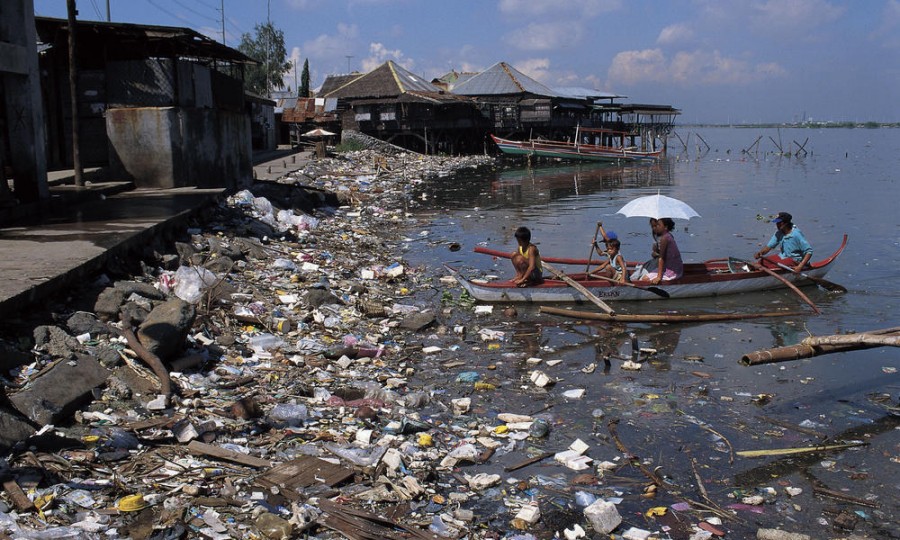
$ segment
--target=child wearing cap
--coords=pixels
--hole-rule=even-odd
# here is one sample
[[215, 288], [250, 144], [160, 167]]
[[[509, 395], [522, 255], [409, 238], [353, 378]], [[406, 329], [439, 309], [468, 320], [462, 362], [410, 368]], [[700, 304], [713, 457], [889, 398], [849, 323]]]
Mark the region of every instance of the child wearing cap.
[[599, 245], [595, 241], [594, 246], [598, 252], [605, 252], [609, 258], [605, 261], [602, 261], [594, 270], [589, 273], [602, 276], [621, 282], [625, 282], [627, 278], [627, 264], [620, 252], [620, 248], [621, 244], [617, 237], [616, 233], [612, 231], [607, 232], [602, 228], [602, 223], [598, 223], [599, 232], [602, 234], [603, 241], [605, 245], [605, 249], [601, 250]]
[[777, 229], [765, 247], [754, 254], [754, 259], [760, 259], [771, 250], [780, 246], [779, 262], [792, 267], [794, 272], [799, 273], [808, 263], [812, 256], [813, 250], [811, 246], [800, 230], [792, 222], [792, 215], [786, 212], [779, 212], [777, 216], [770, 221], [775, 224]]

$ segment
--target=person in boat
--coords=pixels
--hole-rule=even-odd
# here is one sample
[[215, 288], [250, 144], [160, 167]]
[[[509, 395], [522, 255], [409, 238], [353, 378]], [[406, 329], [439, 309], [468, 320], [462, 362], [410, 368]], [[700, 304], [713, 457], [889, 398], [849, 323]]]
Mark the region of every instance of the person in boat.
[[671, 232], [674, 228], [674, 221], [670, 218], [659, 218], [654, 226], [654, 233], [657, 238], [659, 255], [656, 259], [657, 268], [645, 268], [646, 274], [642, 276], [653, 284], [658, 284], [662, 281], [670, 281], [680, 278], [683, 274], [683, 261], [677, 244]]
[[541, 261], [538, 247], [530, 243], [531, 237], [531, 232], [527, 227], [521, 226], [516, 230], [515, 235], [518, 245], [517, 252], [514, 252], [511, 257], [512, 263], [516, 271], [516, 275], [513, 281], [518, 287], [525, 287], [533, 285], [537, 285], [543, 282]]
[[[621, 244], [617, 237], [616, 233], [611, 231], [604, 235], [605, 249], [608, 259], [602, 262], [594, 269], [590, 273], [596, 275], [600, 275], [614, 280], [620, 282], [626, 282], [628, 276], [627, 271], [627, 264], [620, 251]], [[597, 249], [600, 250], [598, 245]]]
[[763, 257], [770, 251], [780, 246], [779, 262], [787, 266], [791, 266], [796, 274], [800, 272], [808, 265], [813, 253], [813, 249], [802, 233], [792, 222], [792, 215], [786, 212], [779, 212], [775, 218], [770, 221], [776, 225], [776, 231], [765, 247], [754, 254], [755, 260]]

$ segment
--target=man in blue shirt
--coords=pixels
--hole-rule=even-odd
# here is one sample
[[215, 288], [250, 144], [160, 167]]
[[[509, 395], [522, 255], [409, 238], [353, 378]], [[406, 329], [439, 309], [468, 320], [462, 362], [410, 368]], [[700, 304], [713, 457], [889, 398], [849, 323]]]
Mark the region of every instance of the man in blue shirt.
[[776, 225], [777, 230], [768, 242], [766, 247], [755, 253], [754, 258], [759, 259], [771, 250], [780, 245], [780, 253], [781, 263], [793, 267], [794, 273], [799, 273], [808, 263], [811, 258], [813, 251], [811, 246], [799, 229], [792, 224], [792, 215], [786, 212], [779, 212], [777, 216], [770, 221]]

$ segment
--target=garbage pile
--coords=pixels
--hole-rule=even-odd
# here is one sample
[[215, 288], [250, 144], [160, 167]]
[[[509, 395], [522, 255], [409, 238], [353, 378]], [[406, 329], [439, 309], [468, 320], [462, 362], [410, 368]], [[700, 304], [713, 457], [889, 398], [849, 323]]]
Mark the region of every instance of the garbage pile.
[[[467, 327], [447, 325], [439, 296], [426, 303], [412, 293], [423, 285], [422, 272], [398, 259], [410, 186], [430, 175], [487, 164], [486, 158], [432, 158], [409, 154], [389, 156], [363, 151], [316, 162], [274, 186], [258, 186], [232, 194], [168, 252], [147, 263], [145, 274], [107, 284], [91, 311], [68, 312], [59, 324], [36, 327], [30, 357], [9, 373], [9, 403], [0, 414], [6, 458], [1, 464], [0, 531], [14, 538], [484, 538], [625, 538], [666, 538], [674, 526], [693, 540], [722, 536], [722, 520], [711, 512], [703, 519], [680, 519], [654, 531], [624, 523], [616, 504], [622, 501], [622, 489], [602, 483], [603, 476], [628, 461], [610, 450], [596, 451], [580, 439], [555, 452], [541, 448], [551, 426], [543, 417], [514, 411], [483, 414], [497, 383], [452, 358], [441, 364], [455, 390], [421, 382], [418, 371], [427, 358], [472, 339], [490, 345], [504, 338], [501, 330], [484, 328], [467, 336]], [[304, 199], [338, 200], [343, 205], [302, 212], [278, 202], [294, 198], [291, 186], [303, 186]], [[573, 472], [570, 478], [518, 471], [545, 459]], [[553, 381], [537, 368], [517, 383], [543, 388]], [[518, 454], [504, 470], [492, 464], [492, 458]], [[9, 354], [24, 354], [15, 344], [6, 344]], [[653, 507], [647, 511], [665, 516], [667, 507]]]

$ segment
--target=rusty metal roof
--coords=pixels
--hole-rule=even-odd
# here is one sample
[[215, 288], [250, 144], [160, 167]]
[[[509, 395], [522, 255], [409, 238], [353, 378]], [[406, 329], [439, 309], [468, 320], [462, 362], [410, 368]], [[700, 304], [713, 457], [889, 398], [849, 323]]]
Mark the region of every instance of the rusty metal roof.
[[[85, 53], [92, 51], [103, 51], [106, 60], [131, 60], [151, 57], [174, 58], [191, 58], [201, 60], [220, 60], [240, 64], [257, 64], [260, 63], [237, 50], [222, 44], [189, 28], [93, 21], [76, 21], [78, 46]], [[39, 43], [52, 44], [68, 38], [68, 20], [42, 17], [34, 17]]]
[[452, 90], [454, 94], [473, 96], [530, 94], [538, 96], [553, 97], [563, 97], [555, 91], [533, 79], [504, 62], [498, 62], [486, 70], [462, 82], [458, 82]]
[[412, 73], [391, 61], [387, 61], [368, 73], [352, 80], [323, 95], [329, 98], [377, 98], [396, 97], [411, 92], [429, 95], [440, 95], [442, 90], [421, 77]]

